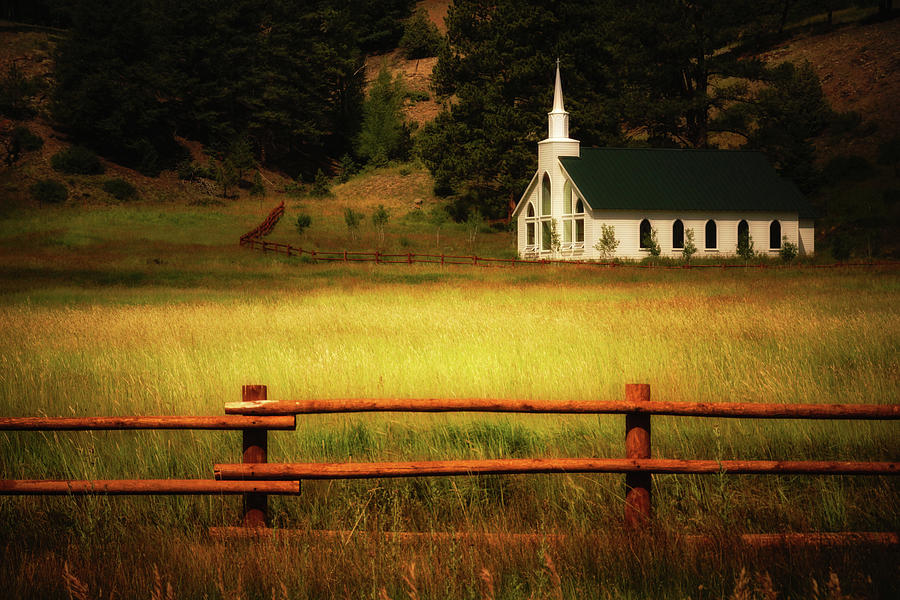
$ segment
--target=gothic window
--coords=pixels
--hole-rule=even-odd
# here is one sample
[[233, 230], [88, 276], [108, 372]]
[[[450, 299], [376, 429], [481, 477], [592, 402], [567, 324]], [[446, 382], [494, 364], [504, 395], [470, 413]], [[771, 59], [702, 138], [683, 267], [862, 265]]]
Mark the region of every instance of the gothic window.
[[563, 199], [563, 214], [572, 214], [572, 189], [570, 181], [566, 180], [564, 184]]
[[534, 207], [532, 203], [530, 202], [529, 201], [527, 208], [527, 215], [525, 215], [529, 218], [533, 218], [535, 215]]
[[676, 219], [673, 224], [672, 231], [672, 245], [673, 249], [683, 249], [684, 245], [684, 227], [683, 223], [680, 219]]
[[770, 249], [781, 249], [781, 226], [779, 221], [775, 219], [770, 225], [770, 241], [769, 245]]
[[549, 216], [551, 213], [551, 182], [548, 174], [545, 173], [542, 180], [541, 201], [541, 216]]
[[738, 225], [737, 232], [738, 248], [745, 247], [749, 247], [750, 234], [749, 233], [749, 226], [746, 220], [741, 220]]
[[651, 225], [649, 220], [645, 219], [640, 222], [639, 231], [639, 245], [640, 249], [648, 249], [651, 237]]
[[715, 221], [711, 220], [706, 222], [705, 231], [705, 248], [708, 250], [713, 250], [717, 249], [717, 229]]
[[584, 204], [582, 200], [578, 197], [575, 207], [575, 213], [578, 214], [582, 214], [585, 212], [584, 208]]

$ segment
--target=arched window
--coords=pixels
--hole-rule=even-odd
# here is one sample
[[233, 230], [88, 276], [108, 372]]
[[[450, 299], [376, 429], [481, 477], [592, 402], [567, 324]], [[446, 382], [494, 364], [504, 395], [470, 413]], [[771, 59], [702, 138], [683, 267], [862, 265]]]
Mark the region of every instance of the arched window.
[[545, 173], [542, 180], [541, 203], [541, 215], [551, 215], [551, 182], [548, 174]]
[[639, 245], [640, 249], [648, 249], [649, 247], [651, 236], [651, 226], [649, 220], [645, 219], [641, 221], [639, 228]]
[[705, 248], [709, 250], [713, 250], [717, 249], [717, 231], [716, 224], [713, 220], [709, 220], [706, 224], [705, 229]]
[[564, 181], [563, 200], [563, 214], [572, 214], [572, 189], [570, 181], [568, 179]]
[[781, 226], [779, 221], [775, 219], [770, 225], [770, 243], [769, 245], [770, 249], [780, 249], [782, 236], [781, 235]]
[[579, 198], [578, 198], [575, 205], [575, 213], [578, 214], [582, 214], [585, 212], [584, 209], [584, 205], [583, 201]]
[[676, 219], [672, 227], [672, 245], [673, 249], [683, 249], [684, 245], [684, 228], [683, 223], [680, 219]]
[[530, 202], [529, 201], [527, 208], [527, 215], [525, 215], [529, 218], [533, 218], [535, 215], [534, 207], [532, 203]]
[[551, 250], [552, 242], [552, 232], [551, 225], [549, 220], [545, 220], [541, 222], [542, 235], [541, 246], [542, 251], [547, 251]]
[[738, 248], [746, 247], [749, 248], [750, 241], [749, 226], [746, 220], [741, 220], [738, 225], [737, 230], [737, 240]]

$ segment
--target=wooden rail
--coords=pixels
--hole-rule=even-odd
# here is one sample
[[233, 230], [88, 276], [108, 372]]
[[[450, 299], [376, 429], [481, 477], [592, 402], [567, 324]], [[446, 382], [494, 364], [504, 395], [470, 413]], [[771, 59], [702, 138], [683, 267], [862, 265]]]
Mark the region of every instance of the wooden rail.
[[184, 495], [241, 494], [256, 493], [265, 494], [298, 495], [300, 491], [300, 481], [223, 481], [196, 479], [130, 479], [108, 480], [29, 480], [0, 480], [0, 495]]
[[900, 405], [792, 404], [671, 402], [627, 400], [621, 401], [554, 401], [474, 398], [430, 399], [387, 398], [383, 399], [346, 399], [242, 402], [225, 403], [226, 414], [253, 415], [283, 415], [360, 412], [495, 412], [518, 413], [593, 414], [633, 414], [733, 418], [859, 419], [874, 419], [893, 420], [900, 419]]
[[241, 430], [250, 429], [273, 430], [293, 430], [295, 426], [294, 416], [230, 416], [142, 416], [120, 417], [18, 417], [14, 418], [0, 417], [0, 430], [27, 431], [58, 430], [76, 431], [95, 430], [180, 430], [184, 429], [195, 430]]
[[404, 477], [558, 473], [584, 473], [729, 474], [733, 475], [768, 474], [892, 475], [898, 474], [900, 463], [893, 462], [730, 460], [600, 458], [560, 458], [556, 459], [491, 459], [397, 462], [339, 463], [216, 464], [214, 468], [215, 478], [221, 480], [295, 480], [392, 478]]
[[[651, 457], [651, 415], [696, 417], [897, 420], [900, 416], [900, 405], [782, 404], [673, 402], [651, 401], [649, 384], [628, 384], [624, 401], [556, 401], [472, 398], [454, 399], [351, 399], [268, 401], [265, 385], [244, 385], [240, 402], [225, 404], [226, 416], [50, 417], [0, 418], [0, 430], [32, 431], [55, 430], [176, 429], [242, 430], [241, 463], [214, 464], [214, 480], [161, 479], [79, 480], [0, 480], [0, 495], [242, 494], [243, 500], [243, 524], [245, 528], [265, 527], [268, 517], [268, 494], [299, 494], [301, 480], [548, 473], [616, 473], [625, 475], [625, 523], [630, 527], [639, 527], [652, 516], [652, 475], [672, 474], [776, 474], [897, 476], [900, 462], [673, 459]], [[350, 463], [267, 463], [268, 431], [294, 429], [296, 414], [375, 412], [489, 412], [587, 414], [625, 414], [625, 458], [552, 458]]]

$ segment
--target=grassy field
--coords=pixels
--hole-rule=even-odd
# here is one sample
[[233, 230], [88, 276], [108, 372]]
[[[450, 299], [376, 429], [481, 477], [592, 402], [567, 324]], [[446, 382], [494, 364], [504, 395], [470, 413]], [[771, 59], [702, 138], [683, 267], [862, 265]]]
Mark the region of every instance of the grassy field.
[[[710, 401], [895, 403], [900, 375], [900, 273], [895, 268], [761, 271], [725, 270], [649, 271], [587, 267], [493, 268], [306, 264], [238, 249], [237, 237], [261, 219], [260, 206], [236, 203], [210, 207], [146, 205], [8, 211], [0, 226], [0, 415], [221, 414], [223, 402], [238, 400], [242, 383], [265, 383], [271, 398], [366, 396], [622, 399], [626, 382], [648, 382], [656, 399]], [[885, 550], [751, 551], [734, 544], [739, 532], [900, 530], [897, 481], [886, 478], [663, 476], [654, 479], [657, 546], [633, 539], [622, 527], [623, 480], [617, 476], [549, 475], [305, 483], [301, 497], [270, 500], [276, 527], [355, 531], [345, 539], [220, 543], [206, 538], [206, 526], [235, 524], [240, 500], [212, 498], [0, 498], [0, 582], [8, 595], [24, 597], [167, 597], [243, 598], [583, 598], [771, 598], [776, 597], [890, 598], [898, 588], [898, 554]], [[364, 460], [623, 455], [623, 417], [444, 415], [302, 416], [295, 431], [270, 434], [270, 461]], [[205, 432], [0, 433], [0, 478], [210, 477], [213, 463], [238, 460], [240, 434]], [[655, 457], [899, 460], [900, 441], [895, 424], [745, 421], [653, 418]], [[382, 543], [373, 531], [566, 532], [565, 542], [494, 546], [484, 542]], [[682, 544], [682, 535], [714, 534], [721, 542], [702, 550]], [[485, 252], [511, 244], [506, 233], [483, 238]], [[462, 231], [449, 227], [446, 244], [462, 244]], [[341, 244], [340, 222], [321, 243]]]

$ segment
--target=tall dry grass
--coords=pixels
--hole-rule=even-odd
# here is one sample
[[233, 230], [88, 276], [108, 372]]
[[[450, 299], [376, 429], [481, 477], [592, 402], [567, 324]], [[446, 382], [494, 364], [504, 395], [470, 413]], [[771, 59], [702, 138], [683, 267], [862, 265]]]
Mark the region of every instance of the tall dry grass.
[[[7, 415], [219, 414], [245, 383], [267, 383], [270, 398], [365, 396], [456, 397], [479, 396], [561, 399], [622, 398], [624, 382], [650, 382], [654, 398], [670, 400], [788, 402], [896, 402], [900, 316], [896, 301], [899, 278], [894, 271], [636, 272], [573, 268], [494, 270], [306, 266], [295, 290], [287, 284], [201, 292], [164, 286], [53, 288], [0, 303], [0, 413]], [[631, 545], [621, 526], [623, 480], [615, 476], [543, 475], [360, 482], [305, 482], [302, 497], [271, 499], [275, 526], [356, 531], [347, 541], [217, 545], [204, 540], [204, 527], [237, 522], [239, 501], [219, 498], [0, 498], [1, 578], [15, 594], [65, 598], [64, 567], [96, 597], [129, 596], [142, 589], [190, 597], [325, 597], [421, 597], [726, 597], [735, 592], [762, 594], [768, 574], [775, 589], [800, 598], [825, 587], [830, 569], [859, 597], [877, 597], [896, 584], [896, 554], [862, 551], [791, 554], [750, 552], [730, 544], [729, 535], [744, 531], [898, 530], [897, 483], [885, 478], [713, 477], [672, 476], [655, 479], [655, 507], [669, 542], [655, 549]], [[297, 431], [271, 433], [270, 460], [392, 460], [460, 457], [621, 456], [622, 418], [465, 415], [324, 415], [300, 417]], [[210, 477], [212, 463], [238, 459], [240, 434], [205, 432], [0, 433], [0, 478]], [[654, 455], [663, 457], [899, 459], [900, 442], [893, 424], [657, 418], [653, 426]], [[380, 543], [374, 531], [566, 531], [571, 541], [554, 549], [437, 542], [420, 547]], [[712, 532], [722, 532], [724, 545], [710, 553], [682, 547], [678, 535]], [[741, 585], [741, 568], [754, 575]]]

